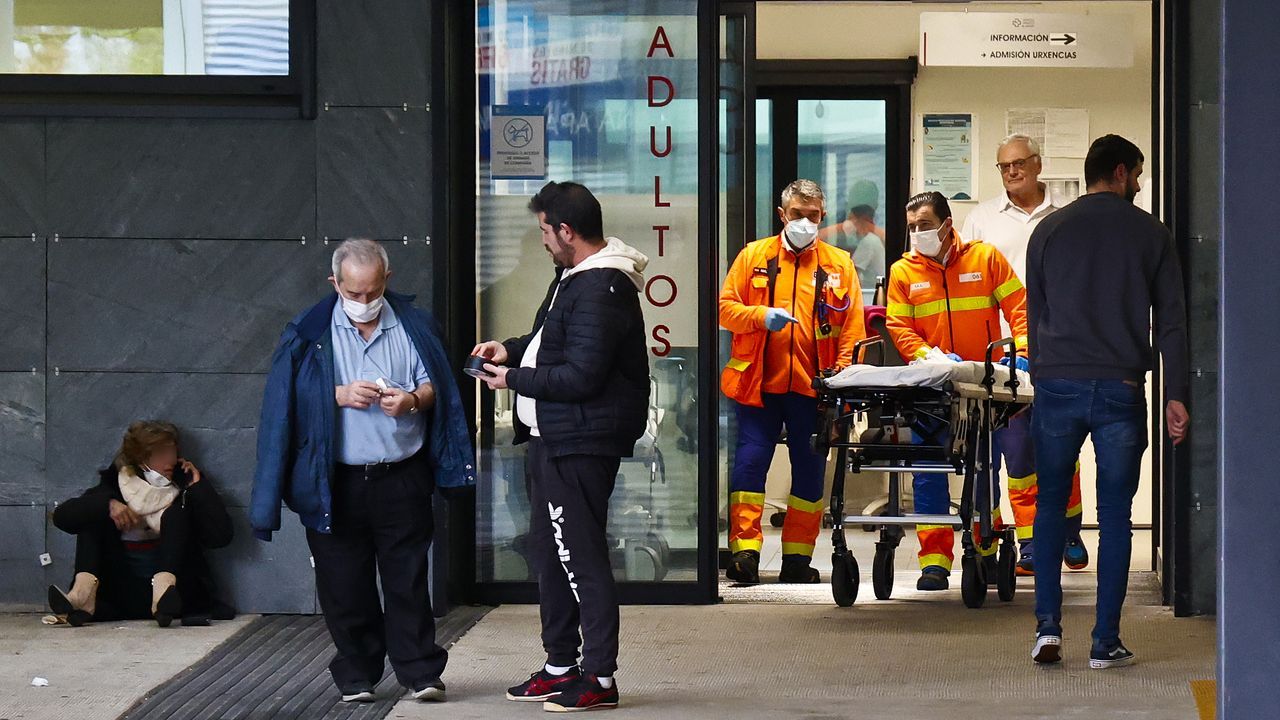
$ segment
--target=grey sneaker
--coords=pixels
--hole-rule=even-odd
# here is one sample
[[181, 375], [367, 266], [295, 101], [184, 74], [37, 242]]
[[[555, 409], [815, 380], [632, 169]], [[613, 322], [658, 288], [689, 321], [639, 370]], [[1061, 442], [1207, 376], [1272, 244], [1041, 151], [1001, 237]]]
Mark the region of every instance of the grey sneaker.
[[412, 694], [413, 698], [421, 702], [444, 702], [446, 699], [446, 686], [441, 680], [437, 678], [415, 688]]

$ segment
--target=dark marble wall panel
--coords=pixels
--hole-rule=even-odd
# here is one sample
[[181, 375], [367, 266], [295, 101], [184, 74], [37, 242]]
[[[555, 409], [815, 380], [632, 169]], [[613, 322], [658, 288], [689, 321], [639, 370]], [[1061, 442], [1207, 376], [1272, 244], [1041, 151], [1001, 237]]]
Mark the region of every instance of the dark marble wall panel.
[[[335, 244], [268, 241], [157, 240], [94, 240], [63, 240], [50, 244], [49, 279], [49, 365], [63, 370], [116, 370], [170, 372], [266, 372], [279, 334], [290, 319], [331, 291], [327, 278]], [[417, 294], [430, 303], [430, 245], [420, 241], [385, 243], [394, 274], [392, 288]]]
[[418, 0], [320, 0], [317, 4], [317, 65], [320, 102], [346, 105], [379, 106], [424, 105], [429, 99], [428, 65], [431, 36], [431, 3]]
[[46, 592], [46, 572], [39, 560], [39, 555], [45, 552], [45, 509], [42, 503], [32, 506], [0, 506], [0, 562], [0, 610], [37, 610], [44, 607]]
[[[45, 360], [45, 298], [46, 292], [45, 255], [46, 241], [42, 236], [33, 241], [30, 237], [20, 238], [0, 238], [0, 309], [0, 371], [29, 371], [33, 368], [43, 368]], [[0, 179], [5, 175], [3, 167], [0, 163]]]
[[224, 598], [242, 612], [311, 614], [317, 612], [314, 575], [303, 527], [294, 515], [286, 512], [280, 531], [274, 534], [271, 542], [259, 541], [252, 536], [245, 510], [234, 507], [231, 511], [235, 532], [232, 544], [225, 548], [208, 552], [208, 556]]
[[356, 235], [383, 238], [425, 238], [430, 232], [430, 129], [428, 112], [418, 109], [354, 109], [340, 108], [321, 113], [317, 121], [317, 178], [318, 232], [323, 237], [338, 238]]
[[0, 119], [0, 182], [0, 235], [28, 236], [33, 233], [44, 234], [46, 214], [44, 181], [45, 175], [45, 121], [41, 119]]
[[47, 451], [48, 465], [48, 500], [58, 501], [78, 493], [97, 481], [97, 470], [109, 464], [129, 423], [139, 419], [166, 419], [181, 429], [181, 453], [209, 475], [228, 505], [246, 505], [249, 499], [256, 451], [256, 431], [265, 376], [252, 374], [64, 373], [47, 377], [49, 404]]
[[0, 373], [0, 505], [37, 503], [44, 505], [46, 476], [44, 466], [46, 429], [45, 376], [29, 372], [23, 373]]
[[51, 232], [67, 237], [295, 238], [314, 235], [315, 191], [315, 123], [303, 120], [161, 119], [96, 119], [49, 119], [47, 186]]

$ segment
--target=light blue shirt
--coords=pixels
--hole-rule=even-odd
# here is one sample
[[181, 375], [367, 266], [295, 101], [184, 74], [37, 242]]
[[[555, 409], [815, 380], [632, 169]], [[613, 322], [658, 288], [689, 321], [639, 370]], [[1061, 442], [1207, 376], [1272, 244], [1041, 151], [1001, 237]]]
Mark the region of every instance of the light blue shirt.
[[[374, 382], [381, 377], [389, 386], [411, 392], [429, 379], [424, 363], [389, 304], [384, 303], [377, 326], [367, 342], [343, 310], [340, 298], [333, 310], [332, 331], [336, 378], [338, 384], [345, 385], [357, 380]], [[424, 445], [426, 416], [422, 411], [393, 418], [384, 413], [376, 401], [368, 409], [339, 408], [337, 460], [341, 463], [354, 465], [405, 460], [415, 454]]]

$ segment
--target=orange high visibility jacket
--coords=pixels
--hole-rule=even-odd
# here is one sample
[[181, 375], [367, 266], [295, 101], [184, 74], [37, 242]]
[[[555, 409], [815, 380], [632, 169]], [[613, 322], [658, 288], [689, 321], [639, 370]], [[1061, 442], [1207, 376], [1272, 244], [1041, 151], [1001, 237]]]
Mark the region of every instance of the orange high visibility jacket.
[[1020, 354], [1026, 355], [1027, 340], [1026, 291], [1004, 256], [992, 246], [978, 241], [965, 243], [957, 233], [945, 268], [936, 260], [909, 251], [891, 267], [888, 286], [887, 327], [900, 354], [908, 361], [922, 357], [933, 347], [959, 355], [963, 360], [983, 361], [988, 343], [1001, 339], [1000, 312], [1005, 315]]
[[[824, 369], [841, 369], [851, 362], [854, 345], [864, 337], [862, 294], [850, 253], [819, 240], [797, 256], [779, 235], [751, 242], [737, 256], [727, 276], [719, 300], [719, 323], [732, 333], [731, 358], [722, 373], [721, 387], [726, 396], [744, 405], [763, 406], [762, 393], [797, 393], [813, 397], [812, 380]], [[784, 308], [799, 320], [776, 332], [768, 332], [764, 322], [768, 307]]]

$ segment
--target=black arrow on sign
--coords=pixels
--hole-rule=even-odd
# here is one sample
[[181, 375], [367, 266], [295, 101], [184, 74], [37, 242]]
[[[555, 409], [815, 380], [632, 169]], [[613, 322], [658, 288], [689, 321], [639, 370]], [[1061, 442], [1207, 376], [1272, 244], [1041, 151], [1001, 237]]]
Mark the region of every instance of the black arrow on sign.
[[1049, 40], [1052, 43], [1059, 43], [1065, 45], [1073, 44], [1077, 39], [1075, 34], [1067, 33], [1059, 34], [1050, 35]]

